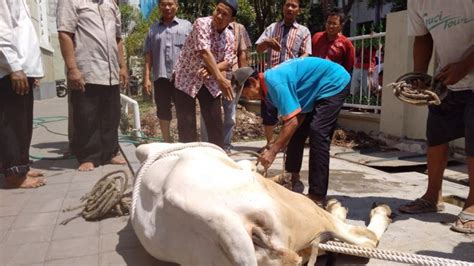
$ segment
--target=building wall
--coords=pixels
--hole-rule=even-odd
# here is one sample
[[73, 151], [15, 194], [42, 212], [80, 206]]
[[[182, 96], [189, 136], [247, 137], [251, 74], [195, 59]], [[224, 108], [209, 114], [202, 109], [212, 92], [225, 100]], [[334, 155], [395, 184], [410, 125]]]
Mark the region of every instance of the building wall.
[[54, 59], [55, 50], [52, 48], [49, 30], [48, 17], [48, 0], [26, 0], [29, 7], [32, 20], [34, 26], [40, 43], [44, 72], [45, 76], [41, 79], [40, 88], [34, 91], [34, 96], [36, 100], [51, 98], [56, 95], [55, 88]]

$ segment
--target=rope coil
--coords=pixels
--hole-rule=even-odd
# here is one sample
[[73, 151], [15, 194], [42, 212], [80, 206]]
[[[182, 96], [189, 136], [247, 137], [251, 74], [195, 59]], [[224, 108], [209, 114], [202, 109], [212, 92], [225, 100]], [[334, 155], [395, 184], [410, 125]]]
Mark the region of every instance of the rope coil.
[[394, 96], [400, 100], [407, 103], [415, 105], [440, 105], [447, 93], [447, 88], [443, 85], [441, 83], [433, 82], [433, 78], [431, 76], [424, 73], [410, 72], [399, 77], [396, 82], [388, 84], [388, 86], [392, 87]]
[[65, 212], [83, 208], [83, 210], [74, 216], [64, 220], [59, 224], [65, 225], [71, 221], [81, 216], [86, 220], [98, 220], [110, 215], [121, 216], [125, 215], [129, 212], [130, 206], [130, 197], [125, 195], [124, 195], [128, 182], [128, 176], [126, 172], [122, 170], [118, 170], [109, 173], [102, 177], [94, 186], [90, 192], [85, 194], [80, 200], [83, 203], [77, 206], [64, 209], [63, 212]]

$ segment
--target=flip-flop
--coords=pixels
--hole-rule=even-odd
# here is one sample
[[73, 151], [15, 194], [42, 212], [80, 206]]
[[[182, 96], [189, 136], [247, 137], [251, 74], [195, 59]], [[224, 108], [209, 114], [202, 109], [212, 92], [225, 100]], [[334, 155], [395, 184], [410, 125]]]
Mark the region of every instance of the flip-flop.
[[461, 211], [458, 216], [458, 220], [462, 223], [457, 225], [454, 222], [451, 227], [451, 230], [462, 233], [469, 234], [474, 234], [474, 228], [466, 228], [465, 229], [464, 224], [470, 222], [474, 222], [474, 214], [469, 213], [465, 211]]
[[417, 199], [407, 204], [403, 205], [399, 207], [399, 211], [403, 213], [414, 214], [430, 213], [444, 211], [445, 207], [444, 203], [434, 203], [429, 201], [422, 198], [417, 198]]

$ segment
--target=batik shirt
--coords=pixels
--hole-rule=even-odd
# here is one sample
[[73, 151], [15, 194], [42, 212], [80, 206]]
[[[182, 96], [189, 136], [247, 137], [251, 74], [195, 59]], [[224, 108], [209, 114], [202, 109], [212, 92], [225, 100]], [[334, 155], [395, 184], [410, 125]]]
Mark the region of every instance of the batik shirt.
[[207, 49], [213, 54], [216, 64], [225, 60], [229, 65], [229, 71], [235, 59], [234, 46], [234, 36], [231, 30], [227, 28], [220, 33], [212, 26], [212, 16], [209, 17], [199, 18], [194, 22], [192, 31], [187, 38], [176, 65], [174, 69], [174, 73], [175, 87], [194, 98], [197, 94], [202, 86], [205, 85], [213, 97], [218, 97], [221, 93], [217, 80], [212, 75], [207, 78], [201, 78], [198, 74], [199, 69], [206, 66], [204, 61], [200, 55], [200, 51]]
[[276, 22], [267, 27], [264, 32], [259, 38], [256, 43], [258, 45], [268, 38], [275, 38], [279, 40], [281, 47], [281, 51], [276, 51], [272, 49], [268, 49], [268, 67], [273, 67], [289, 59], [296, 58], [304, 54], [311, 54], [311, 36], [308, 28], [295, 22], [291, 25], [289, 29], [285, 29], [285, 25], [283, 21]]

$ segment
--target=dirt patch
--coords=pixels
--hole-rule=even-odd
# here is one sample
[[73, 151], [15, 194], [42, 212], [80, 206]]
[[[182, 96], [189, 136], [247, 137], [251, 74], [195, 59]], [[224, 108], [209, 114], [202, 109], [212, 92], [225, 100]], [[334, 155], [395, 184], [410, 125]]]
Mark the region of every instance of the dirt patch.
[[[253, 113], [248, 111], [243, 106], [239, 105], [237, 106], [236, 121], [236, 129], [235, 127], [232, 141], [234, 142], [264, 139], [264, 134], [261, 117]], [[143, 132], [147, 138], [161, 138], [161, 132], [155, 110], [151, 109], [141, 114], [141, 124]], [[173, 107], [173, 118], [170, 124], [171, 135], [176, 142], [178, 139], [177, 120]], [[197, 108], [197, 114], [196, 116], [198, 137], [200, 137], [200, 110], [198, 105]]]
[[[244, 106], [239, 105], [237, 106], [236, 123], [232, 141], [236, 142], [258, 140], [265, 140], [261, 117], [253, 113], [246, 110]], [[363, 132], [357, 132], [341, 128], [337, 128], [333, 136], [332, 143], [334, 145], [357, 149], [374, 148], [385, 146], [385, 143], [379, 140], [375, 139]], [[154, 138], [161, 139], [161, 133], [155, 109], [154, 108], [150, 108], [141, 115], [141, 123], [143, 132], [147, 138]], [[171, 135], [176, 142], [178, 139], [177, 122], [175, 112], [173, 107], [173, 118], [170, 125], [171, 131]], [[196, 115], [198, 138], [200, 134], [200, 127], [199, 106], [197, 106], [197, 117]], [[275, 132], [277, 135], [280, 127], [275, 127]]]
[[332, 140], [332, 144], [338, 146], [350, 148], [362, 149], [371, 148], [379, 148], [386, 145], [384, 142], [373, 138], [364, 132], [358, 132], [341, 128], [335, 130]]

